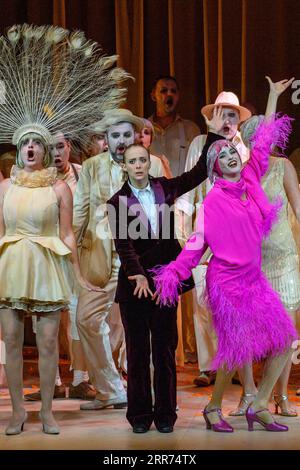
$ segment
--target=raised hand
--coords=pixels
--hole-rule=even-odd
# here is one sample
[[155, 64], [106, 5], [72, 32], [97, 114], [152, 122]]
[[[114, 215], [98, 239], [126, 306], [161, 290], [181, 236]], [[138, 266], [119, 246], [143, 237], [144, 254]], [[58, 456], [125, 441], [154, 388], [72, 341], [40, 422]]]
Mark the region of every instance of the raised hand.
[[205, 116], [204, 116], [206, 124], [210, 133], [211, 132], [218, 134], [220, 132], [224, 125], [223, 112], [222, 106], [216, 106], [213, 111], [213, 115], [211, 120], [210, 120]]
[[138, 296], [139, 300], [144, 295], [147, 299], [149, 293], [152, 298], [153, 294], [149, 287], [148, 281], [146, 277], [143, 275], [137, 274], [139, 275], [128, 276], [128, 279], [131, 280], [136, 281], [136, 286], [133, 294]]
[[285, 79], [277, 82], [273, 82], [269, 76], [265, 76], [266, 79], [268, 80], [270, 89], [270, 93], [272, 93], [278, 97], [279, 96], [291, 85], [294, 80], [294, 77], [288, 80], [289, 79]]

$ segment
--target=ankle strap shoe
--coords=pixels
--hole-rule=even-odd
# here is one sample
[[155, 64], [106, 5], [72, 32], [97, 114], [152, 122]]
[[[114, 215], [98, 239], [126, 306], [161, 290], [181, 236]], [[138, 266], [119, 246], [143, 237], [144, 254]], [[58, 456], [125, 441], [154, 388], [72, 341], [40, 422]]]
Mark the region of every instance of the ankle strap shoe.
[[248, 424], [248, 431], [252, 431], [254, 430], [253, 426], [255, 422], [256, 422], [262, 425], [265, 429], [265, 430], [273, 432], [283, 432], [288, 431], [289, 428], [274, 421], [275, 422], [268, 423], [264, 422], [262, 418], [258, 416], [259, 413], [263, 411], [268, 411], [269, 413], [269, 410], [265, 408], [255, 411], [250, 407], [249, 407], [246, 412], [246, 417]]
[[[203, 414], [206, 424], [206, 428], [209, 429], [213, 430], [215, 432], [223, 432], [230, 433], [235, 432], [233, 428], [228, 422], [223, 419], [222, 413], [220, 408], [215, 408], [208, 410], [206, 406], [203, 412]], [[220, 421], [216, 423], [213, 424], [209, 421], [208, 414], [215, 412], [218, 414]]]

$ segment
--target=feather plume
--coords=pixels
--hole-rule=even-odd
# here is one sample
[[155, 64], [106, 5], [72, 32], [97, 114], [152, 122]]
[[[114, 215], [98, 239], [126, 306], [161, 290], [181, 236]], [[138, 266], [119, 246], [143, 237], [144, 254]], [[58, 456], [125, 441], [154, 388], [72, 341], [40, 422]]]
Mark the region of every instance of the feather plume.
[[118, 60], [119, 56], [118, 55], [115, 55], [111, 56], [105, 56], [100, 58], [100, 63], [102, 68], [105, 69], [109, 68]]
[[179, 279], [178, 275], [171, 262], [169, 265], [158, 265], [153, 268], [148, 270], [153, 278], [156, 290], [159, 292], [160, 300], [160, 305], [175, 306], [178, 302], [180, 291], [181, 293], [183, 283]]
[[250, 138], [251, 145], [253, 150], [258, 150], [263, 151], [267, 148], [270, 152], [273, 146], [275, 146], [281, 149], [281, 153], [278, 153], [283, 156], [284, 149], [286, 150], [290, 133], [291, 133], [292, 128], [291, 124], [294, 119], [286, 115], [282, 115], [279, 113], [273, 115], [269, 118], [260, 122], [256, 129], [254, 134]]
[[85, 57], [90, 57], [93, 53], [96, 47], [97, 47], [97, 43], [93, 42], [87, 42], [85, 45], [83, 53], [84, 52]]
[[21, 35], [20, 32], [19, 28], [15, 26], [14, 26], [10, 28], [7, 33], [7, 36], [9, 40], [10, 41], [14, 44], [18, 41]]
[[7, 34], [0, 37], [0, 80], [5, 90], [5, 102], [0, 101], [0, 143], [17, 142], [25, 131], [32, 126], [36, 129], [45, 129], [44, 137], [50, 140], [50, 136], [60, 131], [68, 138], [77, 138], [79, 134], [82, 139], [91, 124], [102, 119], [104, 111], [118, 107], [125, 99], [127, 89], [121, 86], [123, 82], [132, 77], [121, 68], [112, 68], [118, 56], [102, 56], [101, 47], [95, 42], [86, 40], [84, 33], [80, 31], [71, 32], [57, 26], [39, 26], [23, 24], [13, 26], [7, 30]]
[[51, 44], [49, 45], [56, 44], [57, 44], [61, 41], [67, 36], [68, 32], [68, 30], [66, 30], [60, 27], [55, 27], [51, 26], [47, 28], [47, 29], [45, 37], [45, 42]]
[[85, 39], [85, 36], [83, 32], [81, 31], [76, 31], [72, 33], [70, 37], [70, 44], [74, 49], [78, 49], [81, 48], [84, 43]]

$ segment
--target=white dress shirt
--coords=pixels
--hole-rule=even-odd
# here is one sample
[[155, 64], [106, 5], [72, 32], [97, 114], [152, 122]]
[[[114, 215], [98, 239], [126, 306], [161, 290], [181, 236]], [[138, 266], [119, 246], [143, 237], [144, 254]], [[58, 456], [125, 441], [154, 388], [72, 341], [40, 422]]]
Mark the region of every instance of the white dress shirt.
[[141, 189], [135, 187], [128, 181], [128, 183], [133, 193], [140, 203], [144, 211], [150, 222], [151, 228], [154, 234], [157, 234], [157, 213], [155, 200], [155, 196], [154, 192], [149, 182], [145, 188]]
[[155, 130], [152, 143], [149, 151], [155, 155], [165, 155], [169, 162], [171, 171], [173, 176], [181, 175], [184, 171], [188, 150], [191, 143], [196, 136], [200, 134], [200, 129], [195, 123], [189, 120], [181, 118], [181, 116], [177, 114], [175, 121], [170, 124], [165, 128], [162, 128], [155, 120], [154, 114], [149, 119], [153, 125]]

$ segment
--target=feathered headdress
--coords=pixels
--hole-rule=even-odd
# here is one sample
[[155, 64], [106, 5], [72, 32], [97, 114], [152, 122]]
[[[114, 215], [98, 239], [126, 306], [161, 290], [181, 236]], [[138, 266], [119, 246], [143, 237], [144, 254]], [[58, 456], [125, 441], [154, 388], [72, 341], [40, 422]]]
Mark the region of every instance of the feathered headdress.
[[85, 135], [84, 131], [93, 123], [102, 119], [105, 111], [118, 107], [125, 98], [126, 88], [121, 88], [120, 83], [132, 77], [122, 69], [112, 67], [118, 56], [101, 56], [101, 48], [97, 43], [86, 39], [82, 31], [70, 32], [63, 28], [52, 26], [37, 26], [24, 24], [11, 27], [5, 36], [0, 36], [0, 143], [10, 143], [17, 144], [24, 135], [30, 132], [38, 133], [47, 144], [51, 144], [53, 133], [62, 132], [67, 139]]

